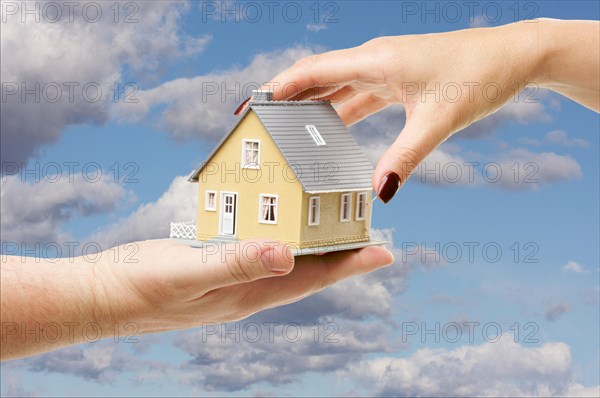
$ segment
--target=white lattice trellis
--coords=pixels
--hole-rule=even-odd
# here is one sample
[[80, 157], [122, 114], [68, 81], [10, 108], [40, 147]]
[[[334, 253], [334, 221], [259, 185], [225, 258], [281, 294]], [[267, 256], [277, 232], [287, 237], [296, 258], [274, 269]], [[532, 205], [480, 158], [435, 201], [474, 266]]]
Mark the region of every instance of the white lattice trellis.
[[186, 221], [184, 222], [171, 222], [170, 233], [170, 238], [187, 239], [196, 239], [197, 231], [196, 223], [193, 221]]

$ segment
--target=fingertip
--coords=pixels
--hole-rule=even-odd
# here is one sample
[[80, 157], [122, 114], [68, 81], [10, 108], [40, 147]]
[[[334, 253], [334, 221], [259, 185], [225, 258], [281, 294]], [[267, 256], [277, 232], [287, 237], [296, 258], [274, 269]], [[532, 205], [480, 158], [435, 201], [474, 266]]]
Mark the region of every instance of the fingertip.
[[349, 127], [355, 124], [354, 117], [350, 114], [343, 112], [343, 109], [336, 109], [340, 118], [344, 124], [348, 127]]
[[260, 255], [262, 264], [268, 271], [278, 275], [283, 275], [287, 274], [293, 270], [295, 262], [294, 257], [288, 245], [277, 241], [261, 241], [261, 253]]
[[370, 93], [364, 92], [360, 93], [356, 93], [342, 103], [336, 110], [338, 114], [347, 126], [353, 125], [363, 120], [369, 116], [382, 110], [390, 106], [390, 103], [383, 99]]
[[417, 139], [406, 134], [406, 127], [391, 147], [386, 150], [379, 160], [372, 177], [372, 184], [376, 195], [385, 204], [389, 203], [403, 185], [405, 185], [409, 178], [418, 167], [427, 153], [421, 140], [422, 136]]
[[378, 269], [379, 268], [388, 266], [394, 264], [394, 256], [392, 252], [385, 248], [381, 246], [372, 246], [361, 249], [360, 254], [363, 260], [363, 264], [367, 265], [368, 268]]
[[377, 197], [386, 205], [395, 195], [400, 188], [401, 180], [397, 173], [390, 171], [385, 174], [381, 179], [378, 187], [376, 191]]
[[383, 266], [389, 266], [393, 265], [395, 261], [395, 257], [394, 255], [389, 249], [382, 247], [382, 248], [385, 252], [384, 257]]
[[292, 271], [295, 265], [295, 258], [292, 252], [290, 247], [286, 244], [280, 243], [278, 246], [278, 253], [281, 257], [282, 264], [283, 262], [284, 264], [286, 269], [286, 273], [288, 273]]

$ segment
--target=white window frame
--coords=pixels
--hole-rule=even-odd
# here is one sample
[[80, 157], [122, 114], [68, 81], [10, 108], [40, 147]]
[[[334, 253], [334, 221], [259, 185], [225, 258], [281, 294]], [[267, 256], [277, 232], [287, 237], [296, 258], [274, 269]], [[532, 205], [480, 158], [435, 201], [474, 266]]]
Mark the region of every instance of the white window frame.
[[[355, 219], [358, 221], [365, 220], [366, 218], [367, 197], [367, 192], [359, 192], [357, 194]], [[362, 217], [360, 216], [361, 198], [363, 198], [362, 203]]]
[[305, 127], [313, 139], [316, 145], [319, 146], [325, 146], [326, 144], [325, 140], [323, 138], [318, 130], [315, 125], [305, 125]]
[[[242, 149], [241, 160], [242, 168], [249, 169], [259, 169], [260, 167], [261, 153], [261, 141], [256, 139], [243, 139], [242, 142]], [[246, 144], [248, 143], [256, 143], [258, 144], [257, 163], [256, 165], [248, 164], [246, 164]]]
[[[350, 222], [352, 217], [351, 218], [352, 211], [351, 213], [352, 203], [352, 193], [342, 193], [340, 197], [340, 222]], [[348, 207], [347, 218], [344, 218], [344, 198], [348, 198]]]
[[[217, 205], [217, 191], [211, 190], [207, 190], [205, 194], [205, 210], [208, 211], [216, 211]], [[214, 195], [214, 200], [213, 207], [210, 207], [209, 204], [209, 195], [212, 194]]]
[[[308, 207], [308, 225], [311, 226], [316, 226], [320, 224], [320, 197], [318, 196], [311, 196], [310, 198], [309, 196]], [[312, 222], [311, 212], [313, 208], [313, 202], [317, 203], [316, 204], [315, 209], [315, 220], [316, 221]]]
[[[263, 193], [259, 194], [258, 213], [258, 222], [262, 224], [277, 224], [278, 222], [278, 195], [274, 194], [267, 194], [269, 193], [261, 194]], [[265, 197], [274, 198], [275, 198], [274, 209], [274, 221], [267, 220], [263, 220], [261, 216], [262, 215], [263, 207], [263, 202]]]

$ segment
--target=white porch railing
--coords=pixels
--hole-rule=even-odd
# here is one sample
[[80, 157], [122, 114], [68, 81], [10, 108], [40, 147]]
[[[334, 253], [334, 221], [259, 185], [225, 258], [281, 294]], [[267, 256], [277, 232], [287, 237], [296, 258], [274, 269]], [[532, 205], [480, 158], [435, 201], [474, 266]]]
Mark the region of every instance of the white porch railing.
[[171, 222], [170, 227], [170, 238], [187, 239], [196, 239], [197, 233], [197, 229], [196, 222], [192, 221], [187, 221], [183, 222]]

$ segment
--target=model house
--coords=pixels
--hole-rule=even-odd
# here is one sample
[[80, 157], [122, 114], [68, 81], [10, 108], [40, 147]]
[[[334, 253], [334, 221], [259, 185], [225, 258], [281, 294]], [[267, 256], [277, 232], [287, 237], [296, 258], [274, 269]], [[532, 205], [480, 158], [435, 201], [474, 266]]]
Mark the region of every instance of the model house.
[[227, 133], [201, 166], [190, 176], [189, 181], [198, 183], [199, 203], [197, 222], [197, 239], [203, 241], [235, 239], [270, 238], [301, 248], [310, 248], [368, 242], [370, 238], [372, 195], [371, 181], [373, 167], [329, 102], [325, 101], [273, 101], [271, 92], [255, 91], [253, 97], [236, 111], [238, 119], [232, 129]]

